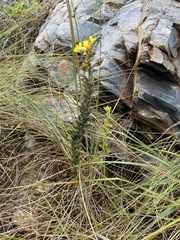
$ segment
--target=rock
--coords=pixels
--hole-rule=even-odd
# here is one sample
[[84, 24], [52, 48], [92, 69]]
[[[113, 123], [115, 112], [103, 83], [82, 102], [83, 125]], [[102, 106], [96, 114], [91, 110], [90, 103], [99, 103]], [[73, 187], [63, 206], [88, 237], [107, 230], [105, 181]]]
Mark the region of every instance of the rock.
[[[142, 5], [140, 1], [135, 1], [121, 8], [119, 12], [118, 23], [118, 28], [114, 30], [118, 35], [119, 27], [120, 28], [126, 50], [126, 57], [129, 54], [133, 66], [136, 62], [137, 57], [139, 57], [137, 67], [139, 67], [129, 82], [128, 81], [129, 76], [126, 77], [125, 81], [119, 73], [119, 84], [117, 84], [118, 80], [110, 78], [106, 79], [106, 88], [117, 97], [117, 89], [120, 98], [127, 96], [128, 91], [124, 91], [125, 89], [116, 87], [126, 82], [127, 90], [133, 82], [134, 89], [132, 101], [132, 105], [125, 101], [132, 110], [134, 117], [137, 118], [145, 124], [149, 124], [160, 131], [164, 131], [179, 121], [180, 111], [179, 105], [180, 93], [179, 83], [180, 79], [178, 66], [180, 65], [178, 53], [179, 45], [179, 31], [176, 26], [179, 26], [179, 20], [180, 20], [177, 9], [177, 5], [173, 5], [170, 1], [163, 1], [163, 5], [161, 1], [147, 1]], [[107, 46], [109, 50], [105, 57], [111, 59], [114, 42]], [[119, 72], [124, 71], [125, 63], [124, 65], [120, 59], [119, 64]], [[120, 41], [118, 53], [122, 51], [123, 45]], [[128, 17], [128, 15], [131, 11], [137, 13]], [[166, 17], [161, 19], [164, 10]], [[174, 12], [173, 19], [170, 11]], [[116, 78], [118, 78], [118, 74], [115, 71]], [[113, 63], [114, 57], [112, 57], [111, 64]], [[171, 133], [175, 130], [171, 128]], [[179, 129], [177, 125], [176, 130]], [[102, 85], [104, 84], [102, 80]]]
[[[79, 41], [83, 41], [84, 39], [88, 39], [90, 35], [97, 35], [97, 34], [99, 30], [99, 25], [95, 24], [94, 23], [92, 28], [92, 22], [86, 21], [78, 21], [77, 30], [76, 28], [75, 34], [75, 38], [77, 42]], [[56, 32], [56, 44], [57, 44], [59, 48], [67, 47], [68, 45], [71, 49], [72, 45], [72, 41], [70, 27], [69, 23], [66, 22], [62, 24], [59, 26]], [[53, 44], [54, 42], [49, 40], [50, 44]], [[74, 24], [75, 26], [75, 21]]]
[[[95, 20], [94, 23], [99, 24], [100, 19], [98, 20], [97, 21], [96, 15], [94, 15], [94, 13], [99, 9], [102, 3], [102, 1], [100, 0], [90, 0], [92, 1], [86, 0], [82, 0], [82, 2], [81, 0], [77, 6], [77, 9], [75, 11], [75, 16], [78, 16], [78, 19], [82, 21], [88, 21], [93, 22], [91, 21]], [[93, 14], [94, 16], [94, 20], [93, 18]], [[74, 1], [73, 4], [74, 6]]]
[[51, 77], [57, 81], [59, 83], [64, 84], [64, 88], [67, 85], [71, 84], [71, 83], [74, 79], [74, 69], [72, 61], [68, 58], [63, 57], [65, 58], [61, 59], [58, 61], [51, 63], [49, 67], [48, 66], [48, 70], [49, 72]]
[[128, 52], [130, 52], [132, 48], [137, 48], [138, 41], [138, 37], [137, 30], [140, 23], [141, 18], [141, 14], [142, 4], [140, 0], [138, 0], [126, 5], [120, 9], [120, 10], [118, 14], [118, 25], [117, 25], [121, 32], [123, 37], [125, 46]]
[[[34, 43], [34, 47], [35, 51], [46, 52], [50, 51], [54, 48], [65, 48], [65, 51], [70, 49], [72, 46], [72, 41], [69, 20], [68, 22], [68, 17], [67, 8], [65, 2], [62, 2], [56, 6], [56, 7], [52, 12], [44, 25], [41, 27], [39, 35]], [[98, 34], [100, 28], [98, 24], [93, 23], [93, 18], [89, 20], [89, 14], [94, 11], [92, 7], [96, 5], [96, 0], [90, 1], [90, 2], [86, 0], [82, 1], [77, 0], [73, 2], [73, 6], [77, 13], [80, 19], [76, 24], [76, 21], [73, 21], [74, 26], [76, 26], [74, 31], [75, 37], [77, 42], [86, 39], [88, 39], [90, 35], [94, 35]], [[90, 10], [84, 11], [84, 7], [87, 7], [87, 3], [89, 4]]]
[[47, 98], [42, 101], [42, 105], [46, 106], [42, 114], [43, 114], [54, 120], [54, 124], [58, 124], [58, 121], [70, 122], [72, 123], [77, 117], [77, 106], [71, 97], [65, 96], [64, 97], [60, 102], [58, 99], [51, 99]]
[[2, 0], [2, 4], [11, 4], [13, 0]]
[[[157, 125], [159, 130], [164, 131], [168, 128], [174, 124], [172, 123], [180, 121], [180, 93], [179, 88], [177, 85], [162, 79], [160, 80], [156, 80], [152, 78], [148, 75], [144, 73], [141, 73], [138, 78], [136, 84], [136, 90], [134, 96], [132, 109], [136, 115], [137, 115], [143, 120], [141, 121], [146, 121], [155, 128], [157, 128]], [[173, 133], [175, 129], [171, 129], [171, 133]]]
[[[179, 131], [179, 127], [177, 123], [180, 119], [180, 51], [180, 26], [179, 1], [163, 0], [147, 0], [143, 1], [137, 0], [133, 1], [119, 0], [102, 0], [104, 1], [75, 0], [73, 3], [73, 19], [76, 42], [88, 39], [89, 35], [100, 36], [94, 46], [96, 53], [92, 61], [94, 66], [93, 74], [101, 79], [100, 98], [105, 101], [114, 100], [119, 100], [118, 107], [125, 112], [130, 112], [133, 117], [140, 122], [157, 130], [163, 132], [170, 128], [172, 133]], [[57, 5], [55, 9], [51, 12], [45, 23], [41, 28], [38, 36], [34, 44], [35, 51], [53, 54], [55, 50], [63, 53], [71, 50], [72, 46], [71, 34], [65, 1]], [[67, 71], [62, 69], [62, 74], [59, 73], [58, 66], [55, 62], [50, 71], [53, 76], [53, 73], [61, 85], [61, 75]], [[173, 129], [173, 125], [177, 126]]]

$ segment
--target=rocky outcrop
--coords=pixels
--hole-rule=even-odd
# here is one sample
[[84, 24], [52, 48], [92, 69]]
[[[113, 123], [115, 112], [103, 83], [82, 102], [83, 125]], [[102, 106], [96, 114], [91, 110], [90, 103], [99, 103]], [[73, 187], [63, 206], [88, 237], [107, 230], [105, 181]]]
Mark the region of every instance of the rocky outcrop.
[[[95, 47], [96, 52], [92, 64], [94, 64], [94, 75], [98, 77], [100, 68], [101, 90], [100, 98], [104, 100], [118, 99], [119, 102], [117, 106], [121, 111], [126, 112], [143, 125], [162, 132], [174, 133], [180, 131], [180, 28], [180, 5], [179, 1], [165, 0], [138, 0], [132, 1], [122, 0], [90, 0], [74, 0], [72, 8], [73, 16], [74, 30], [76, 42], [88, 39], [89, 35], [97, 36], [97, 40]], [[40, 30], [37, 38], [34, 44], [34, 51], [38, 53], [48, 54], [52, 57], [55, 52], [64, 53], [72, 49], [72, 41], [66, 4], [66, 1], [62, 1], [53, 10]], [[51, 69], [58, 69], [59, 59]]]

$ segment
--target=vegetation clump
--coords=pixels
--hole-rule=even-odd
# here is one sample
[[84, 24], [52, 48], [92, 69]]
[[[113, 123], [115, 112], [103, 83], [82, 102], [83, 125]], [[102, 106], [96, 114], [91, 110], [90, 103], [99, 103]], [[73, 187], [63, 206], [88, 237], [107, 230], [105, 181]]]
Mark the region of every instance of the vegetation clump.
[[42, 6], [36, 1], [29, 2], [19, 1], [15, 1], [10, 5], [6, 4], [5, 7], [8, 11], [10, 16], [16, 18], [14, 19], [20, 20], [24, 18], [26, 16], [34, 15], [35, 11], [39, 9], [42, 9]]
[[95, 80], [92, 73], [92, 66], [90, 61], [93, 55], [94, 55], [94, 51], [92, 49], [93, 43], [94, 43], [96, 39], [91, 36], [90, 35], [89, 40], [85, 40], [83, 43], [81, 42], [74, 48], [74, 52], [80, 53], [84, 53], [82, 54], [87, 56], [83, 60], [83, 62], [81, 68], [84, 72], [83, 76], [81, 73], [81, 80], [83, 88], [83, 93], [82, 91], [81, 96], [79, 110], [79, 114], [76, 122], [74, 128], [75, 130], [72, 136], [72, 164], [77, 167], [80, 162], [81, 155], [80, 152], [82, 148], [82, 144], [85, 132], [87, 135], [88, 133], [88, 126], [90, 122], [90, 118], [92, 103], [92, 96], [94, 89], [94, 82]]

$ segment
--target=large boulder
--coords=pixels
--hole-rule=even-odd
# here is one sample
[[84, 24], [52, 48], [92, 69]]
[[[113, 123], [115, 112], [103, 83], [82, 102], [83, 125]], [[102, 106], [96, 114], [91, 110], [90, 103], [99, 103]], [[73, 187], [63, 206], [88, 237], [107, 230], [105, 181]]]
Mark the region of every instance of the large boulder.
[[[180, 5], [179, 1], [164, 0], [137, 0], [133, 1], [117, 0], [74, 0], [72, 8], [73, 15], [74, 30], [76, 42], [88, 39], [89, 35], [96, 36], [98, 40], [95, 45], [96, 53], [92, 61], [94, 68], [94, 75], [99, 75], [99, 69], [100, 67], [101, 89], [100, 97], [104, 100], [116, 99], [120, 100], [117, 106], [124, 112], [127, 112], [138, 121], [159, 131], [172, 133], [180, 131], [180, 126], [178, 123], [180, 120], [180, 9]], [[59, 48], [62, 53], [69, 51], [72, 47], [72, 41], [67, 10], [66, 1], [62, 1], [52, 11], [44, 24], [41, 28], [38, 36], [34, 44], [34, 51], [42, 53], [52, 53]]]

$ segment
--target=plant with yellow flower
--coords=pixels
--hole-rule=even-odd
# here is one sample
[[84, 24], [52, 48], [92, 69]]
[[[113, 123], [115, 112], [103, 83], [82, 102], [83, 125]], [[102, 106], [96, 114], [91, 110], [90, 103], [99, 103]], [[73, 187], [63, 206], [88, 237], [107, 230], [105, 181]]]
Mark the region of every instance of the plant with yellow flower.
[[79, 45], [78, 43], [74, 49], [74, 52], [79, 53], [83, 53], [85, 55], [91, 51], [92, 49], [92, 47], [94, 43], [96, 40], [96, 38], [94, 38], [91, 36], [90, 35], [89, 40], [86, 40], [82, 42], [79, 42]]
[[82, 42], [79, 42], [74, 49], [74, 52], [78, 53], [82, 53], [83, 55], [87, 55], [86, 56], [83, 63], [81, 67], [82, 70], [87, 71], [92, 68], [90, 61], [90, 60], [94, 54], [94, 51], [92, 49], [93, 45], [96, 40], [96, 38], [91, 36], [90, 35], [89, 40], [86, 40]]
[[[92, 72], [92, 68], [91, 59], [95, 52], [92, 48], [94, 43], [97, 39], [94, 37], [90, 36], [88, 40], [81, 42], [75, 46], [74, 51], [76, 53], [80, 53], [84, 55], [85, 55], [81, 68], [84, 72], [81, 76], [81, 80], [83, 89], [80, 100], [79, 109], [79, 114], [76, 120], [74, 128], [75, 129], [73, 134], [72, 135], [72, 140], [71, 144], [72, 148], [72, 156], [71, 160], [72, 166], [72, 170], [75, 175], [77, 175], [77, 168], [82, 159], [81, 153], [82, 151], [82, 143], [85, 136], [85, 134], [87, 139], [90, 119], [91, 110], [92, 104], [92, 96], [94, 88], [94, 78]], [[85, 73], [86, 71], [87, 73], [86, 75]], [[88, 148], [86, 145], [86, 149]]]

